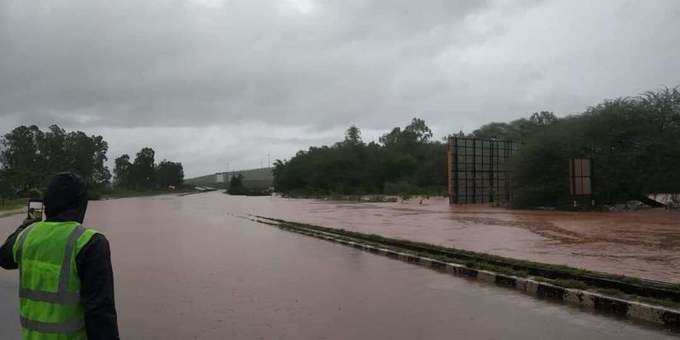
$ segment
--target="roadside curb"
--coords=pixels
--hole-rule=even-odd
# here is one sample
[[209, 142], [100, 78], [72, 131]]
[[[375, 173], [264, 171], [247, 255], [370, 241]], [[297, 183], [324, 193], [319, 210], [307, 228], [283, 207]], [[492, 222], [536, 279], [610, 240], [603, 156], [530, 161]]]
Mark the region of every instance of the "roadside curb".
[[1, 212], [0, 213], [0, 218], [2, 218], [16, 215], [24, 213], [26, 213], [27, 212], [23, 209], [18, 209], [20, 210], [9, 210]]
[[[445, 273], [516, 290], [539, 299], [547, 300], [621, 318], [652, 323], [674, 329], [680, 329], [680, 310], [671, 309], [666, 307], [612, 297], [589, 291], [562, 287], [530, 278], [526, 278], [467, 267], [464, 265], [447, 262], [349, 240], [331, 234], [309, 229], [285, 227], [280, 225], [283, 229], [313, 237], [318, 238], [389, 257], [394, 259], [423, 266]], [[263, 223], [270, 224], [266, 222], [258, 221]]]

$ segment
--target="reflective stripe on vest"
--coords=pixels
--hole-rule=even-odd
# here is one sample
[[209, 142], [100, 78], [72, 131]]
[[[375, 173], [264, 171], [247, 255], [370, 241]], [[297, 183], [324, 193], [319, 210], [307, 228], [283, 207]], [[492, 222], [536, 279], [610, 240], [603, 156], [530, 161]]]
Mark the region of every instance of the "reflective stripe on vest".
[[21, 326], [26, 329], [44, 333], [71, 333], [76, 332], [85, 327], [83, 319], [77, 319], [72, 321], [61, 323], [48, 323], [27, 319], [21, 316]]
[[[19, 297], [23, 299], [52, 303], [60, 305], [72, 305], [80, 303], [80, 296], [79, 292], [73, 292], [69, 291], [69, 281], [71, 277], [72, 262], [75, 251], [76, 243], [86, 230], [79, 223], [71, 232], [68, 237], [65, 246], [64, 257], [61, 264], [57, 292], [51, 292], [26, 288], [20, 283]], [[84, 321], [82, 317], [64, 322], [56, 323], [44, 322], [31, 319], [21, 316], [21, 324], [24, 329], [45, 333], [71, 333], [76, 332], [84, 328]], [[20, 270], [23, 271], [21, 263], [24, 244], [27, 236], [36, 224], [34, 224], [25, 229], [17, 241], [16, 256], [15, 262], [19, 263]]]
[[80, 302], [80, 293], [64, 292], [56, 292], [58, 293], [27, 289], [22, 287], [19, 292], [19, 297], [37, 301], [41, 301], [66, 305], [69, 304], [75, 304]]

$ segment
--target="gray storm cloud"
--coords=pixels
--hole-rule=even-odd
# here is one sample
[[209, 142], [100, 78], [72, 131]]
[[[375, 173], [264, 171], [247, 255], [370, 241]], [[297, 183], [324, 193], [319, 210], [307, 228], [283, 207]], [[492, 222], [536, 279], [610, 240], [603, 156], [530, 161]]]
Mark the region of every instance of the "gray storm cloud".
[[[143, 145], [151, 145], [175, 159], [191, 159], [188, 174], [219, 170], [226, 157], [245, 167], [260, 165], [248, 152], [262, 154], [274, 149], [282, 159], [315, 142], [330, 142], [341, 137], [343, 128], [351, 124], [377, 131], [406, 123], [416, 113], [442, 133], [470, 130], [488, 121], [513, 119], [544, 108], [560, 114], [576, 113], [606, 98], [639, 94], [643, 90], [680, 84], [680, 1], [663, 1], [316, 1], [312, 0], [282, 1], [251, 0], [235, 1], [34, 1], [9, 0], [0, 2], [0, 122], [3, 132], [18, 124], [59, 125], [107, 134], [113, 151], [131, 153]], [[221, 152], [220, 147], [231, 150], [217, 162], [214, 155], [200, 158], [201, 151]], [[222, 130], [234, 137], [212, 142], [199, 136], [208, 134], [218, 136]], [[182, 147], [177, 146], [171, 131], [182, 134]], [[244, 139], [248, 139], [249, 151], [237, 151]], [[319, 137], [314, 140], [298, 138], [301, 132]], [[270, 138], [274, 129], [290, 135]]]

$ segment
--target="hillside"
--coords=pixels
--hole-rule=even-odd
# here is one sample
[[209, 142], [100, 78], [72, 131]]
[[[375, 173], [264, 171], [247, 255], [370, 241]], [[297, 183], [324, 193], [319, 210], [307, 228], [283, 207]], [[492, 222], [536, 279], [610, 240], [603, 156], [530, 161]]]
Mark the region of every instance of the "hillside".
[[184, 181], [187, 184], [199, 186], [206, 186], [220, 188], [227, 188], [231, 177], [239, 174], [243, 176], [243, 185], [249, 188], [270, 188], [273, 184], [273, 179], [272, 168], [258, 168], [256, 169], [252, 169], [217, 173], [188, 179]]

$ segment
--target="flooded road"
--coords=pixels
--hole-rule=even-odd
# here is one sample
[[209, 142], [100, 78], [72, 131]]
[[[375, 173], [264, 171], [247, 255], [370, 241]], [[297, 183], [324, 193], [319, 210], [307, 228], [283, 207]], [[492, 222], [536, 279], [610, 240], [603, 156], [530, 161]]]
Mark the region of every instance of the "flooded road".
[[[111, 242], [121, 337], [125, 339], [440, 339], [448, 338], [475, 339], [659, 339], [672, 337], [666, 332], [533, 299], [513, 291], [449, 276], [421, 267], [248, 221], [237, 216], [256, 211], [274, 213], [276, 203], [287, 200], [264, 198], [236, 198], [217, 193], [197, 195], [136, 198], [91, 202], [85, 223], [105, 233]], [[16, 272], [0, 271], [0, 339], [16, 338], [18, 331]], [[296, 210], [298, 219], [318, 219], [334, 206], [327, 203], [307, 204], [313, 212], [308, 216], [300, 216], [305, 210]], [[0, 218], [0, 233], [4, 239], [23, 216]], [[338, 212], [351, 221], [361, 220], [362, 208], [340, 208]], [[282, 204], [302, 205], [305, 201], [288, 201]], [[508, 217], [499, 215], [498, 219], [512, 221]]]
[[253, 214], [282, 219], [429, 243], [508, 257], [569, 266], [614, 274], [625, 275], [680, 284], [680, 212], [667, 212], [660, 208], [633, 212], [603, 213], [595, 212], [588, 213], [541, 211], [520, 211], [471, 205], [451, 207], [445, 197], [426, 200], [421, 204], [416, 200], [394, 203], [360, 203], [251, 197], [229, 205], [232, 212], [239, 213], [246, 211]]

